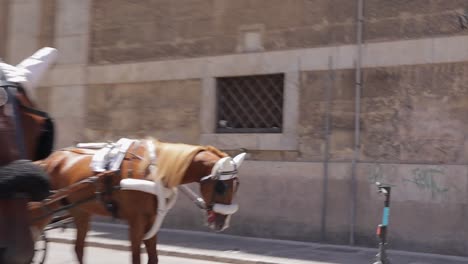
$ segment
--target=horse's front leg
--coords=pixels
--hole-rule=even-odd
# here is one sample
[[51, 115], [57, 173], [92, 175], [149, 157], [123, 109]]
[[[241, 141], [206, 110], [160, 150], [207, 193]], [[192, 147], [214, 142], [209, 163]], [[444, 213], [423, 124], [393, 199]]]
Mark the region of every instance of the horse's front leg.
[[80, 211], [78, 208], [70, 211], [75, 223], [77, 233], [75, 245], [75, 250], [77, 258], [80, 264], [83, 264], [83, 260], [85, 241], [86, 235], [89, 229], [89, 227], [90, 215], [84, 211]]
[[139, 214], [136, 214], [131, 216], [128, 220], [129, 228], [129, 235], [131, 243], [132, 257], [132, 264], [140, 264], [141, 246], [144, 234], [144, 230], [145, 224], [143, 220], [143, 216]]
[[144, 241], [148, 257], [148, 264], [158, 264], [157, 245], [157, 235], [156, 235], [150, 239]]

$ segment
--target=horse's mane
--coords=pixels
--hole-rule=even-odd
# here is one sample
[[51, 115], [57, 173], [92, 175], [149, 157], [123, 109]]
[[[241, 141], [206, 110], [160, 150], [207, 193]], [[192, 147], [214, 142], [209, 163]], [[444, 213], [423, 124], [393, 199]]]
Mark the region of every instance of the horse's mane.
[[229, 156], [228, 155], [228, 154], [220, 150], [213, 146], [209, 145], [206, 145], [208, 146], [205, 146], [206, 150], [211, 152], [215, 154], [216, 155], [221, 158]]
[[[151, 172], [149, 178], [152, 180], [161, 180], [167, 187], [171, 188], [180, 184], [188, 168], [196, 154], [202, 151], [209, 151], [221, 158], [229, 155], [212, 146], [203, 146], [191, 145], [176, 143], [170, 143], [162, 142], [151, 138], [147, 140], [152, 141], [156, 149], [156, 169]], [[140, 164], [140, 170], [142, 171], [146, 169], [151, 162], [149, 155], [149, 152], [146, 152], [143, 160]]]

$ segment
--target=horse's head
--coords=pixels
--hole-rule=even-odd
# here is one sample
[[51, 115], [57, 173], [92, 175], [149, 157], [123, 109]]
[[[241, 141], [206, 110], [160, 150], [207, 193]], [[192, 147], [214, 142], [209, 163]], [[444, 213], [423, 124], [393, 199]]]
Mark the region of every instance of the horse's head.
[[23, 88], [19, 84], [8, 82], [4, 82], [0, 88], [0, 143], [4, 149], [0, 155], [0, 165], [8, 163], [14, 160], [21, 159], [39, 160], [45, 158], [50, 154], [53, 147], [53, 123], [47, 113], [37, 110], [34, 105], [29, 99]]
[[57, 50], [50, 48], [43, 48], [16, 66], [9, 65], [0, 61], [0, 144], [2, 148], [0, 155], [0, 165], [5, 164], [18, 159], [27, 159], [36, 160], [45, 158], [49, 155], [53, 147], [53, 123], [47, 114], [36, 109], [34, 104], [28, 96], [32, 96], [34, 100], [34, 93], [39, 81], [46, 71], [57, 57]]
[[216, 231], [222, 231], [228, 227], [231, 215], [235, 213], [238, 209], [238, 205], [233, 202], [234, 198], [239, 186], [238, 170], [245, 157], [245, 153], [240, 154], [233, 158], [227, 156], [221, 155], [211, 151], [204, 151], [196, 155], [194, 160], [196, 164], [200, 165], [198, 174], [203, 176], [199, 178], [201, 194], [205, 202], [207, 217], [207, 223], [210, 228]]

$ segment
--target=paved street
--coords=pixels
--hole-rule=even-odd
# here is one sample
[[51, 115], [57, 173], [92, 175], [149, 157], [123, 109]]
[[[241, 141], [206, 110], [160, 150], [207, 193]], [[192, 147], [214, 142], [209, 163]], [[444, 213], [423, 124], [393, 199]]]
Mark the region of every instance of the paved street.
[[[158, 249], [161, 264], [170, 263], [217, 263], [256, 264], [260, 263], [277, 264], [356, 264], [373, 263], [376, 250], [372, 248], [342, 246], [313, 243], [240, 237], [220, 234], [163, 229], [159, 232]], [[87, 240], [88, 246], [85, 254], [87, 263], [106, 263], [109, 258], [109, 263], [129, 263], [130, 259], [129, 244], [127, 237], [127, 226], [121, 225], [98, 223], [94, 223], [91, 230], [88, 234]], [[50, 241], [64, 243], [62, 244], [53, 243], [50, 249], [47, 264], [60, 263], [74, 263], [74, 254], [72, 250], [72, 244], [75, 238], [75, 230], [71, 228], [63, 232], [59, 230], [48, 231], [47, 235]], [[393, 264], [468, 264], [468, 258], [390, 250], [389, 254]]]
[[[87, 247], [85, 255], [85, 264], [105, 264], [110, 263], [114, 264], [125, 263], [125, 264], [130, 263], [131, 254], [129, 251], [103, 248], [97, 247]], [[44, 264], [77, 264], [77, 262], [73, 250], [73, 246], [69, 244], [57, 243], [51, 242], [48, 247], [48, 255]], [[169, 256], [159, 256], [159, 264], [225, 264], [228, 262], [217, 262], [202, 260]], [[309, 261], [308, 264], [337, 264], [342, 262]], [[146, 254], [142, 253], [141, 263], [146, 263], [147, 259]], [[295, 261], [291, 259], [291, 263], [296, 263]], [[237, 260], [235, 263], [239, 263]]]
[[[105, 264], [110, 263], [114, 264], [123, 263], [130, 263], [131, 253], [128, 251], [116, 250], [93, 247], [88, 247], [85, 256], [85, 263], [90, 264]], [[73, 246], [69, 244], [55, 243], [50, 243], [49, 246], [48, 256], [46, 260], [45, 264], [73, 264], [78, 263], [73, 252]], [[189, 264], [221, 264], [224, 262], [216, 262], [200, 260], [196, 260], [176, 257], [164, 256], [159, 256], [159, 263], [164, 264], [182, 264], [180, 263]], [[147, 262], [146, 254], [142, 254], [142, 264]]]

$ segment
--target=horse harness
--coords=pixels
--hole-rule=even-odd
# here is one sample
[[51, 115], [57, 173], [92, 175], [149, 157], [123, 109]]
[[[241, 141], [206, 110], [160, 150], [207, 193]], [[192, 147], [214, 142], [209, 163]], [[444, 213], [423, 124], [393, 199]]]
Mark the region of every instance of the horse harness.
[[[80, 150], [93, 149], [98, 151], [93, 152], [93, 157], [90, 166], [93, 172], [97, 175], [104, 173], [117, 176], [115, 177], [105, 177], [102, 183], [102, 192], [97, 193], [97, 199], [103, 203], [105, 207], [114, 218], [118, 218], [118, 205], [112, 198], [112, 193], [116, 190], [122, 189], [120, 182], [125, 179], [137, 177], [142, 181], [149, 172], [151, 167], [155, 166], [156, 156], [152, 144], [148, 141], [143, 145], [141, 141], [123, 138], [116, 142], [102, 143], [80, 143], [76, 145], [78, 150], [70, 150], [77, 153], [84, 154]], [[149, 152], [150, 162], [145, 170], [145, 174], [139, 177], [134, 172], [138, 170], [139, 162], [134, 162], [135, 160], [141, 161], [145, 158], [143, 156], [146, 149]]]
[[[14, 160], [30, 158], [36, 160], [45, 158], [52, 152], [54, 135], [54, 125], [52, 120], [47, 113], [38, 110], [26, 105], [28, 104], [32, 106], [22, 86], [17, 83], [7, 81], [5, 76], [0, 69], [0, 142], [4, 147], [0, 156], [0, 165], [8, 163]], [[33, 128], [39, 127], [38, 135], [33, 138], [37, 145], [34, 154], [27, 147], [27, 135], [34, 133], [32, 127], [25, 127], [25, 124], [33, 125]], [[32, 117], [25, 119], [26, 114]], [[33, 155], [28, 158], [28, 152]], [[12, 137], [14, 138], [12, 145]]]
[[[123, 184], [116, 183], [112, 183], [110, 178], [106, 183], [106, 192], [100, 195], [107, 209], [116, 217], [117, 213], [117, 205], [109, 199], [114, 189], [131, 188], [121, 186], [135, 186], [136, 182], [131, 180], [134, 175], [135, 168], [128, 168], [133, 164], [129, 164], [124, 161], [130, 161], [134, 159], [143, 160], [141, 151], [141, 147], [146, 148], [149, 153], [150, 162], [146, 169], [145, 176], [151, 173], [151, 171], [156, 169], [156, 153], [154, 145], [150, 139], [144, 144], [140, 141], [123, 138], [115, 143], [81, 143], [77, 144], [77, 148], [99, 149], [94, 155], [91, 164], [92, 170], [97, 173], [113, 171], [120, 174]], [[227, 188], [225, 181], [234, 180], [233, 192], [236, 193], [240, 184], [237, 174], [238, 172], [237, 165], [232, 163], [234, 169], [227, 171], [223, 171], [213, 170], [211, 174], [201, 178], [200, 183], [210, 180], [216, 181], [212, 199], [208, 205], [202, 198], [186, 186], [179, 186], [179, 189], [185, 194], [194, 202], [196, 206], [205, 211], [223, 211], [222, 205], [214, 203], [216, 195], [224, 195]], [[163, 185], [164, 193], [170, 193], [171, 191]], [[225, 157], [220, 160], [221, 164], [224, 160], [231, 159], [230, 157]], [[145, 192], [151, 192], [153, 191], [142, 190]], [[141, 177], [137, 180], [144, 180]]]
[[[66, 187], [52, 192], [51, 196], [42, 201], [42, 209], [45, 213], [32, 221], [34, 221], [94, 200], [102, 202], [107, 211], [116, 219], [118, 216], [118, 207], [112, 196], [115, 190], [121, 189], [119, 182], [122, 178], [133, 177], [136, 164], [133, 159], [143, 160], [140, 152], [145, 148], [137, 141], [128, 142], [126, 139], [124, 148], [119, 142], [115, 143], [83, 143], [77, 144], [77, 148], [64, 149], [80, 155], [93, 155], [93, 159], [91, 167], [95, 173], [95, 175]], [[68, 195], [85, 189], [91, 187], [94, 194], [74, 202], [70, 202]], [[60, 208], [56, 210], [48, 209], [55, 203], [59, 203]]]
[[[157, 233], [168, 211], [174, 206], [177, 196], [177, 188], [168, 188], [159, 180], [155, 181], [145, 180], [148, 175], [156, 173], [156, 152], [155, 147], [152, 141], [148, 140], [144, 142], [125, 138], [123, 138], [115, 143], [85, 143], [77, 144], [77, 148], [94, 148], [99, 150], [93, 156], [91, 167], [95, 173], [104, 173], [106, 172], [115, 174], [119, 176], [113, 179], [109, 178], [104, 180], [105, 192], [99, 195], [99, 200], [104, 203], [105, 208], [111, 213], [115, 219], [118, 215], [118, 209], [117, 204], [112, 198], [112, 194], [114, 190], [131, 190], [149, 193], [157, 197], [158, 207], [153, 225], [150, 229], [144, 236], [144, 240], [151, 238]], [[145, 160], [144, 153], [146, 149], [149, 160], [146, 169], [139, 168], [139, 163], [134, 161], [135, 159], [141, 161]], [[135, 175], [134, 171], [144, 171], [143, 175]]]

